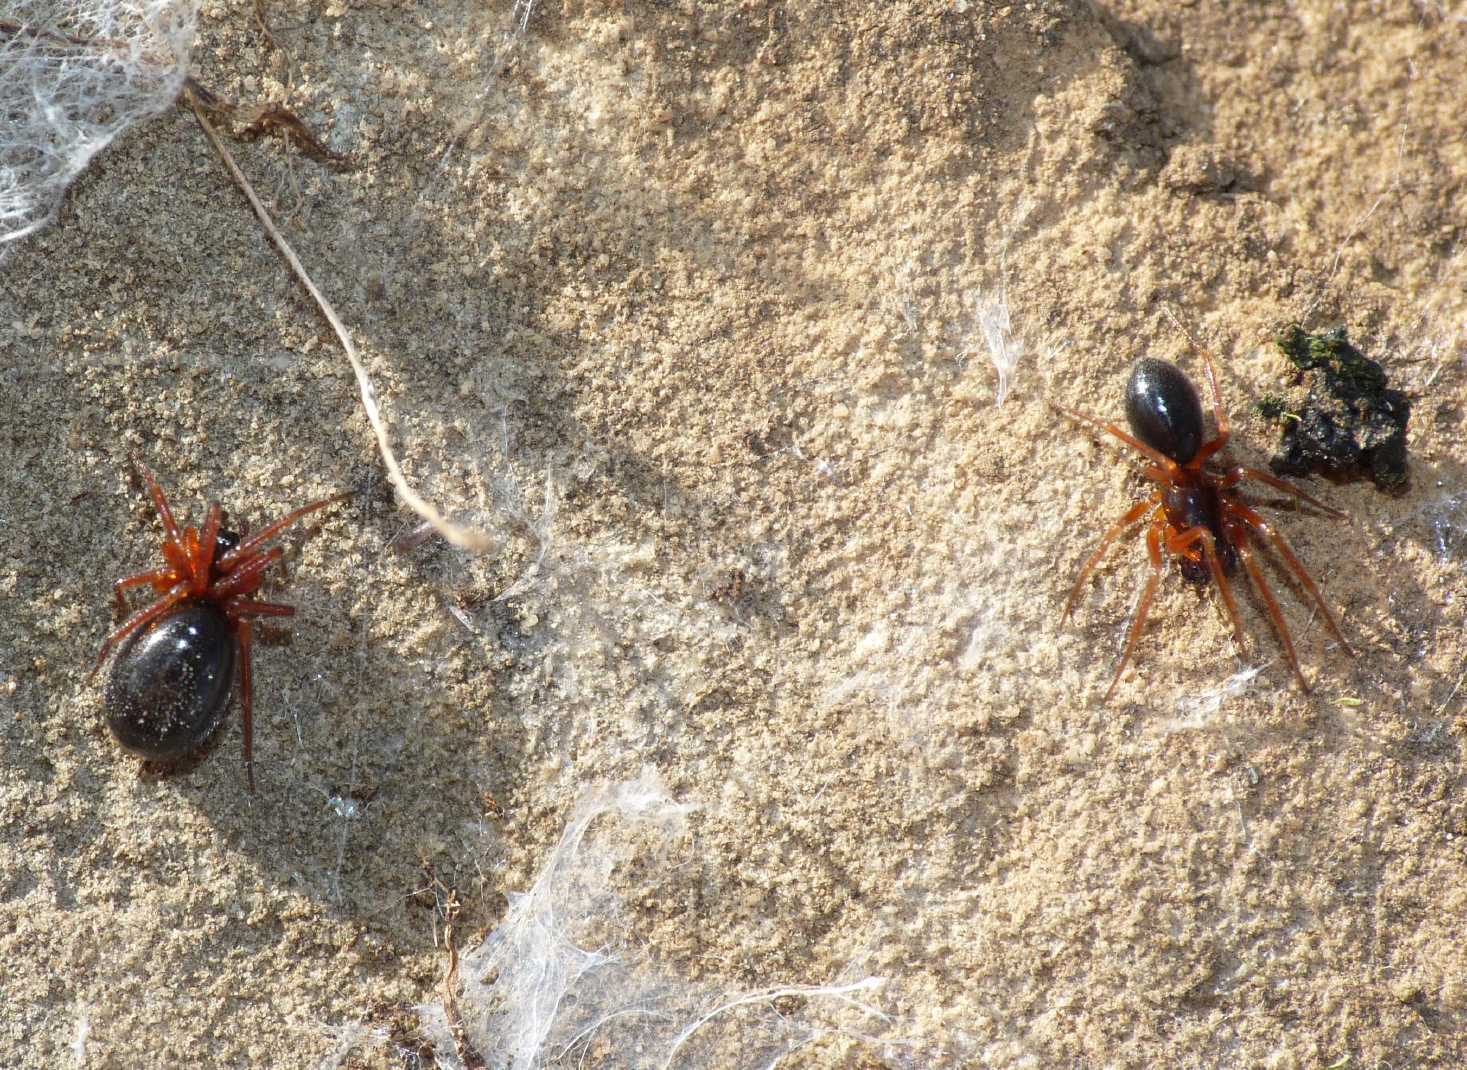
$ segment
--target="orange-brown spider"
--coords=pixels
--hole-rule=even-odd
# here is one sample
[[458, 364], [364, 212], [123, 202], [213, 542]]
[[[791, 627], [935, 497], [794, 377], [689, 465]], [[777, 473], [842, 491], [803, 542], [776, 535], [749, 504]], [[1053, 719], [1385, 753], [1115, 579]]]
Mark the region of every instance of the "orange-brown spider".
[[250, 790], [254, 791], [252, 695], [252, 619], [294, 615], [294, 607], [256, 599], [266, 571], [283, 557], [283, 549], [266, 545], [301, 518], [348, 496], [340, 495], [303, 506], [246, 538], [225, 529], [220, 503], [211, 503], [202, 529], [180, 527], [154, 474], [140, 463], [136, 464], [165, 530], [162, 567], [122, 578], [113, 585], [119, 612], [125, 611], [124, 591], [138, 587], [152, 587], [158, 598], [126, 619], [106, 637], [92, 671], [100, 667], [113, 647], [118, 650], [103, 699], [109, 727], [123, 747], [149, 761], [173, 763], [201, 750], [223, 722], [237, 669], [241, 695], [245, 769]]
[[1079, 573], [1062, 615], [1062, 624], [1074, 609], [1085, 583], [1113, 541], [1139, 521], [1150, 520], [1145, 538], [1152, 569], [1134, 612], [1120, 663], [1103, 701], [1109, 701], [1133, 653], [1150, 609], [1163, 567], [1163, 551], [1177, 562], [1184, 579], [1199, 588], [1214, 582], [1221, 594], [1239, 650], [1244, 648], [1243, 626], [1229, 579], [1240, 561], [1262, 601], [1299, 684], [1306, 692], [1311, 689], [1301, 670], [1291, 635], [1277, 601], [1259, 565], [1251, 544], [1257, 535], [1265, 539], [1320, 610], [1331, 633], [1351, 657], [1355, 654], [1312, 578], [1283, 537], [1233, 490], [1246, 478], [1260, 481], [1340, 519], [1346, 516], [1279, 478], [1254, 468], [1235, 465], [1218, 474], [1204, 466], [1229, 443], [1230, 431], [1210, 353], [1183, 328], [1190, 346], [1201, 354], [1212, 397], [1217, 434], [1205, 442], [1201, 402], [1193, 385], [1175, 365], [1149, 357], [1137, 361], [1129, 379], [1125, 404], [1131, 434], [1095, 417], [1056, 405], [1060, 412], [1110, 434], [1143, 455], [1150, 462], [1143, 475], [1160, 485], [1157, 493], [1132, 507], [1108, 530]]

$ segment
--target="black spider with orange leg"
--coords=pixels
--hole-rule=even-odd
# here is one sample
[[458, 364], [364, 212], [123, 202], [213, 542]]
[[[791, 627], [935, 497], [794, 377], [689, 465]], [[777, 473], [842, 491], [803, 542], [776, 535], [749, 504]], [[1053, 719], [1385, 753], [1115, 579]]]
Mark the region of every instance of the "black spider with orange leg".
[[1113, 541], [1138, 522], [1149, 521], [1145, 539], [1152, 568], [1131, 621], [1121, 661], [1103, 701], [1110, 700], [1142, 632], [1163, 568], [1163, 551], [1177, 562], [1184, 579], [1199, 588], [1215, 582], [1222, 598], [1240, 651], [1244, 646], [1243, 627], [1230, 581], [1240, 562], [1260, 597], [1301, 688], [1311, 690], [1301, 670], [1290, 632], [1278, 603], [1258, 563], [1252, 543], [1260, 537], [1267, 542], [1320, 611], [1330, 631], [1349, 655], [1355, 655], [1317, 586], [1283, 536], [1237, 495], [1236, 487], [1245, 479], [1257, 480], [1340, 519], [1346, 516], [1288, 483], [1254, 467], [1234, 466], [1218, 473], [1205, 465], [1229, 443], [1230, 431], [1211, 355], [1182, 327], [1191, 347], [1201, 355], [1211, 392], [1217, 432], [1205, 442], [1202, 406], [1194, 386], [1174, 364], [1147, 357], [1134, 364], [1124, 402], [1131, 435], [1097, 418], [1057, 405], [1060, 412], [1110, 434], [1142, 454], [1150, 463], [1143, 474], [1160, 486], [1156, 493], [1127, 511], [1106, 533], [1081, 570], [1065, 607], [1062, 623], [1069, 618], [1087, 580]]
[[114, 586], [119, 613], [125, 612], [125, 590], [150, 585], [160, 597], [129, 617], [106, 637], [92, 672], [101, 666], [112, 648], [118, 648], [103, 700], [109, 728], [124, 748], [151, 762], [173, 763], [200, 751], [223, 723], [238, 664], [246, 772], [250, 790], [254, 791], [252, 699], [252, 618], [293, 616], [295, 607], [255, 599], [267, 570], [283, 557], [283, 549], [265, 545], [303, 517], [348, 496], [340, 495], [303, 506], [246, 538], [225, 529], [220, 503], [211, 503], [202, 529], [179, 526], [153, 473], [139, 463], [138, 467], [164, 528], [163, 567], [119, 579]]

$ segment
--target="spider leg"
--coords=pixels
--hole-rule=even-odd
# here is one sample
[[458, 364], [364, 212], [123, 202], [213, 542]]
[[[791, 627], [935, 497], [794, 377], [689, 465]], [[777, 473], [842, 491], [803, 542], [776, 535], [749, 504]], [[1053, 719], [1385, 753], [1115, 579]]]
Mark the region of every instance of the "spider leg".
[[1166, 548], [1169, 553], [1179, 554], [1195, 542], [1201, 542], [1203, 546], [1203, 555], [1212, 577], [1220, 592], [1233, 628], [1235, 641], [1240, 651], [1246, 649], [1243, 626], [1235, 598], [1217, 552], [1216, 537], [1210, 529], [1199, 525], [1172, 536], [1167, 541]]
[[139, 461], [133, 461], [152, 497], [158, 516], [162, 522], [169, 542], [173, 543], [181, 553], [185, 549], [181, 531], [174, 517], [166, 497], [153, 473]]
[[237, 619], [238, 638], [240, 657], [240, 676], [244, 761], [249, 792], [253, 794], [255, 790], [253, 770], [252, 668], [252, 625], [247, 619]]
[[1227, 502], [1224, 507], [1230, 513], [1238, 517], [1251, 528], [1265, 536], [1296, 578], [1309, 594], [1321, 612], [1329, 629], [1345, 651], [1352, 657], [1356, 656], [1356, 652], [1343, 635], [1338, 623], [1315, 583], [1299, 559], [1281, 535], [1255, 511], [1237, 502]]
[[153, 584], [159, 580], [167, 583], [165, 590], [171, 587], [178, 579], [178, 574], [170, 567], [127, 576], [115, 582], [114, 587], [118, 616], [126, 614], [125, 591], [131, 588]]
[[255, 788], [253, 771], [252, 650], [253, 628], [249, 618], [257, 616], [290, 616], [296, 612], [293, 606], [251, 601], [243, 596], [238, 596], [224, 606], [226, 614], [236, 624], [240, 656], [240, 678], [244, 760], [249, 791], [254, 794]]
[[253, 557], [248, 563], [217, 580], [208, 589], [208, 598], [218, 600], [252, 593], [261, 586], [263, 573], [284, 556], [284, 550], [275, 546], [263, 554]]
[[159, 617], [189, 596], [189, 589], [187, 581], [181, 581], [173, 587], [159, 600], [135, 613], [115, 629], [106, 637], [96, 660], [88, 676], [94, 675], [101, 666], [110, 650], [137, 630]]
[[1164, 521], [1160, 517], [1147, 532], [1147, 547], [1151, 562], [1152, 571], [1136, 607], [1121, 660], [1114, 677], [1102, 701], [1108, 703], [1118, 684], [1124, 669], [1132, 655], [1147, 617], [1163, 568], [1160, 534]]
[[1239, 557], [1266, 605], [1271, 622], [1284, 648], [1293, 672], [1306, 694], [1313, 689], [1302, 673], [1290, 632], [1279, 605], [1256, 560], [1245, 533], [1235, 527], [1238, 537], [1233, 541]]
[[334, 503], [350, 498], [351, 494], [339, 494], [304, 506], [288, 514], [252, 535], [218, 561], [219, 570], [227, 572], [232, 571], [238, 567], [240, 562], [269, 540], [305, 516]]
[[1103, 422], [1097, 418], [1051, 402], [1051, 406], [1061, 413], [1112, 435], [1138, 451], [1167, 475], [1167, 482], [1179, 482], [1181, 477], [1180, 469], [1176, 462], [1112, 424]]
[[203, 530], [199, 538], [198, 554], [195, 560], [195, 570], [193, 578], [193, 590], [196, 595], [202, 595], [209, 586], [219, 530], [222, 522], [222, 508], [216, 500], [210, 504]]
[[1231, 582], [1223, 569], [1214, 543], [1209, 543], [1208, 554], [1208, 563], [1224, 603], [1234, 630], [1235, 642], [1240, 653], [1246, 652], [1246, 648], [1243, 627], [1236, 600], [1231, 587]]
[[1155, 508], [1160, 502], [1159, 496], [1138, 503], [1123, 516], [1104, 536], [1081, 570], [1068, 599], [1061, 620], [1062, 624], [1066, 622], [1081, 594], [1086, 581], [1113, 541], [1140, 519], [1147, 511]]
[[1200, 448], [1194, 460], [1198, 464], [1225, 448], [1230, 438], [1230, 424], [1222, 403], [1220, 390], [1211, 353], [1182, 322], [1173, 310], [1168, 306], [1166, 311], [1173, 322], [1182, 332], [1191, 348], [1201, 355], [1212, 395], [1214, 415], [1216, 423], [1216, 436]]
[[1329, 506], [1307, 494], [1297, 487], [1262, 470], [1243, 466], [1236, 466], [1228, 470], [1219, 485], [1219, 489], [1230, 489], [1245, 479], [1252, 479], [1266, 484], [1293, 496], [1336, 518], [1347, 519], [1349, 514]]

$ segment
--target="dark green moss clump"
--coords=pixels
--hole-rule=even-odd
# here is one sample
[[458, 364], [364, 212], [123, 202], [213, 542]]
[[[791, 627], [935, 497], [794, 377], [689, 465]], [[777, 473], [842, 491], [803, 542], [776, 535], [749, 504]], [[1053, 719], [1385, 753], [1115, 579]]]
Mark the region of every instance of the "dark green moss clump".
[[1288, 408], [1287, 400], [1280, 394], [1267, 394], [1255, 405], [1259, 414], [1267, 423], [1281, 423], [1287, 417], [1291, 417]]
[[1282, 449], [1269, 463], [1277, 474], [1297, 476], [1317, 472], [1337, 478], [1370, 477], [1382, 490], [1397, 491], [1406, 486], [1406, 433], [1411, 404], [1403, 392], [1388, 388], [1384, 369], [1349, 343], [1344, 327], [1313, 336], [1295, 324], [1276, 339], [1280, 349], [1299, 372], [1298, 388], [1289, 399], [1269, 397], [1264, 416], [1282, 425]]

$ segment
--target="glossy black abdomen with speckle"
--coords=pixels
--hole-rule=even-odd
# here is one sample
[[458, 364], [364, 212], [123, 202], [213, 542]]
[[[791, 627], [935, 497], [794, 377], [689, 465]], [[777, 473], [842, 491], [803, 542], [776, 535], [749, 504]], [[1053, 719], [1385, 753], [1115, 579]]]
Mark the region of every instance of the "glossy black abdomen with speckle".
[[1155, 358], [1141, 358], [1134, 366], [1128, 383], [1125, 400], [1126, 414], [1132, 431], [1142, 442], [1180, 464], [1186, 464], [1196, 456], [1203, 442], [1204, 425], [1200, 400], [1190, 380], [1173, 364]]
[[226, 713], [235, 670], [237, 643], [235, 632], [224, 612], [208, 602], [186, 602], [131, 638], [118, 651], [104, 697], [108, 727], [124, 748], [149, 760], [167, 760], [182, 757], [200, 748], [220, 725]]

